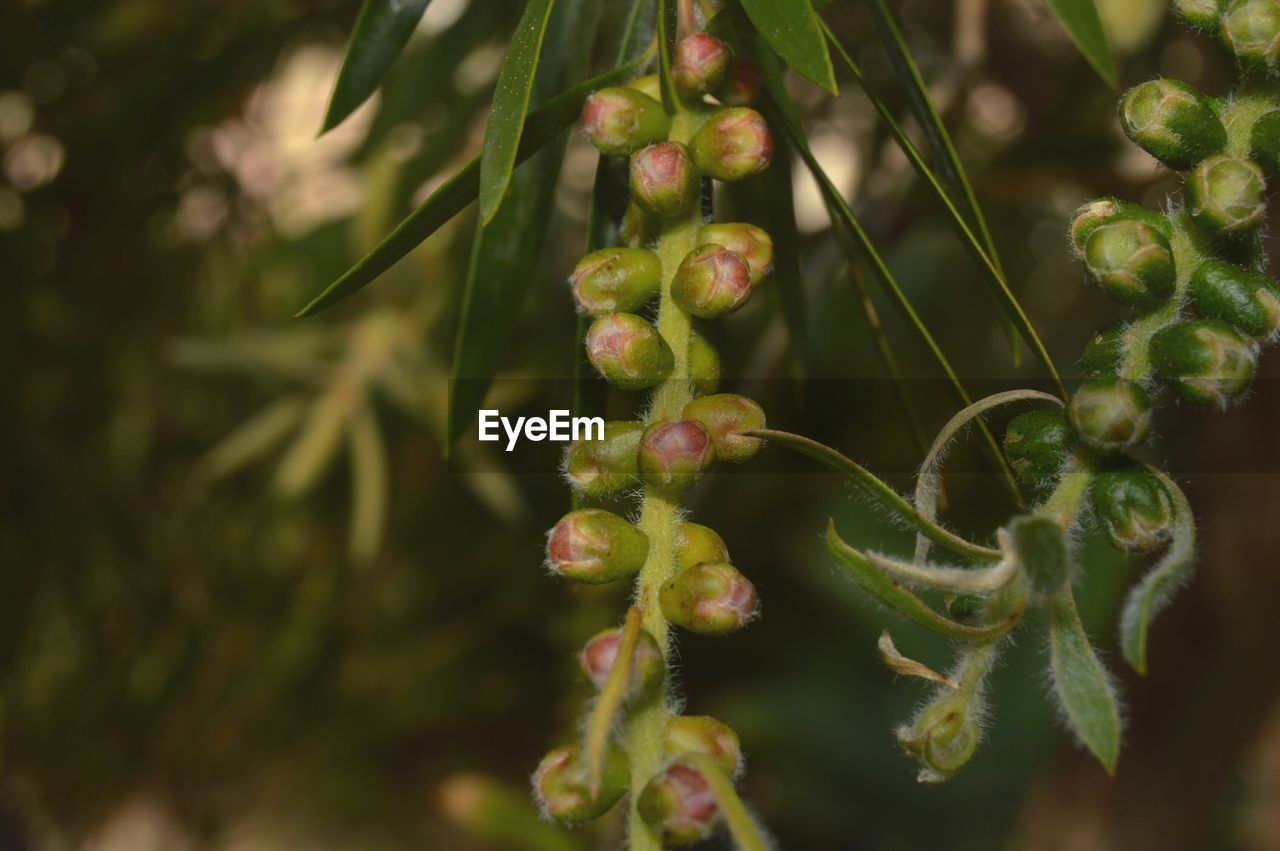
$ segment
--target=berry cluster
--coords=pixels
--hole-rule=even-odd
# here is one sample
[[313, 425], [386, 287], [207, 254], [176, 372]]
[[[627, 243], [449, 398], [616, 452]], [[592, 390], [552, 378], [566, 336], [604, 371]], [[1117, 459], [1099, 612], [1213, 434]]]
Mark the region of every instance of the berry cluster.
[[[636, 576], [636, 604], [623, 627], [595, 635], [581, 652], [582, 669], [600, 691], [596, 711], [616, 685], [621, 725], [609, 720], [610, 752], [593, 773], [583, 746], [562, 747], [549, 753], [534, 775], [535, 794], [547, 815], [570, 824], [596, 818], [632, 790], [632, 847], [643, 847], [636, 830], [648, 831], [649, 844], [685, 844], [707, 836], [722, 815], [704, 770], [714, 764], [730, 779], [742, 769], [737, 734], [714, 718], [675, 714], [668, 696], [669, 624], [710, 636], [738, 631], [758, 613], [755, 587], [731, 562], [725, 543], [713, 529], [688, 521], [679, 506], [681, 495], [701, 479], [715, 461], [744, 462], [758, 454], [762, 442], [749, 433], [766, 425], [761, 406], [741, 395], [716, 393], [721, 368], [716, 350], [693, 327], [693, 321], [722, 317], [741, 308], [771, 272], [773, 247], [768, 233], [748, 223], [704, 223], [701, 210], [704, 180], [742, 180], [770, 166], [773, 139], [761, 115], [747, 106], [760, 93], [760, 73], [711, 34], [695, 33], [680, 40], [673, 51], [669, 80], [679, 97], [672, 115], [664, 109], [657, 75], [593, 92], [582, 109], [582, 131], [603, 156], [629, 156], [630, 201], [621, 228], [625, 244], [592, 252], [578, 263], [569, 280], [578, 311], [594, 319], [585, 336], [586, 357], [602, 377], [622, 390], [653, 390], [644, 418], [606, 423], [603, 440], [576, 442], [567, 453], [563, 472], [582, 501], [610, 501], [640, 493], [642, 507], [637, 522], [600, 507], [571, 511], [550, 531], [546, 555], [552, 572], [580, 583], [603, 583]], [[622, 658], [625, 682], [611, 678]], [[656, 320], [642, 312], [657, 300]]]

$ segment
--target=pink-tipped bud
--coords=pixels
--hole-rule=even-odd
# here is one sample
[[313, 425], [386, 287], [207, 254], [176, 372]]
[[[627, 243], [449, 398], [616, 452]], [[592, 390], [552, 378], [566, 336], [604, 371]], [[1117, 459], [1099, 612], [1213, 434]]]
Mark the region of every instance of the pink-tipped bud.
[[[655, 693], [664, 678], [665, 666], [661, 648], [650, 633], [641, 630], [633, 656], [627, 696], [631, 699], [641, 699]], [[581, 667], [597, 688], [603, 687], [613, 669], [622, 637], [622, 630], [614, 628], [598, 633], [587, 642], [580, 656]]]
[[616, 156], [625, 156], [646, 145], [665, 139], [669, 131], [671, 120], [659, 101], [632, 88], [610, 87], [595, 91], [585, 99], [581, 115], [582, 130], [594, 146], [604, 154]]
[[582, 312], [595, 316], [617, 311], [632, 311], [639, 308], [657, 294], [661, 285], [662, 273], [661, 262], [656, 253], [643, 248], [613, 247], [592, 252], [579, 261], [570, 279], [570, 285], [579, 308]]
[[674, 365], [674, 355], [665, 341], [651, 323], [639, 316], [627, 313], [615, 313], [597, 319], [589, 328], [584, 341], [589, 361], [604, 378], [622, 389], [637, 390], [654, 386], [664, 380], [670, 373]]
[[706, 562], [720, 562], [727, 563], [731, 561], [726, 545], [722, 537], [711, 528], [697, 523], [685, 522], [680, 525], [677, 530], [675, 543], [677, 563], [681, 570]]
[[650, 486], [664, 491], [681, 492], [691, 487], [699, 480], [714, 461], [714, 448], [710, 436], [700, 424], [689, 420], [656, 422], [648, 427], [641, 438], [638, 450], [638, 465], [641, 477]]
[[645, 426], [640, 421], [609, 421], [604, 424], [603, 439], [574, 441], [566, 452], [564, 469], [566, 477], [573, 488], [588, 497], [597, 498], [610, 496], [639, 484], [637, 461], [637, 448]]
[[626, 791], [629, 778], [629, 764], [625, 753], [616, 747], [611, 747], [607, 754], [599, 790], [595, 798], [591, 795], [585, 767], [577, 744], [553, 749], [541, 761], [532, 778], [534, 797], [545, 816], [567, 824], [578, 824], [598, 818], [610, 809]]
[[679, 93], [686, 98], [698, 98], [715, 90], [725, 78], [730, 65], [732, 54], [727, 44], [717, 38], [706, 33], [695, 33], [682, 39], [676, 44], [671, 63], [671, 76]]
[[763, 172], [771, 163], [774, 147], [772, 135], [762, 116], [755, 110], [744, 107], [730, 107], [715, 112], [694, 135], [690, 145], [697, 168], [710, 177], [724, 181], [735, 181]]
[[736, 776], [742, 767], [742, 752], [739, 738], [735, 731], [726, 724], [709, 716], [673, 716], [668, 721], [665, 733], [664, 751], [669, 758], [676, 759], [685, 754], [702, 754], [713, 758], [728, 777]]
[[648, 146], [635, 153], [630, 163], [630, 186], [633, 200], [646, 211], [661, 218], [673, 218], [688, 212], [697, 202], [699, 195], [699, 179], [693, 156], [688, 148], [681, 143], [668, 141]]
[[747, 60], [735, 58], [731, 63], [725, 78], [713, 94], [725, 106], [749, 106], [757, 100], [762, 88], [762, 77], [757, 66]]
[[684, 407], [682, 416], [700, 423], [710, 435], [714, 445], [717, 459], [735, 463], [745, 462], [755, 457], [762, 447], [762, 439], [748, 435], [744, 432], [765, 428], [765, 415], [761, 407], [748, 397], [736, 394], [717, 394], [693, 400]]
[[694, 768], [677, 761], [651, 779], [642, 792], [637, 803], [638, 811], [647, 824], [660, 834], [664, 845], [686, 845], [706, 838], [715, 826], [720, 814], [709, 786], [701, 773]]
[[548, 562], [553, 571], [569, 579], [590, 584], [605, 583], [638, 573], [645, 561], [648, 550], [648, 539], [644, 533], [620, 516], [600, 509], [583, 509], [566, 514], [550, 532], [546, 549]]
[[714, 346], [695, 330], [691, 332], [689, 348], [689, 373], [695, 395], [710, 395], [718, 389], [721, 371], [719, 354]]
[[714, 223], [703, 226], [698, 233], [700, 242], [722, 245], [746, 261], [750, 269], [752, 287], [757, 286], [773, 269], [773, 242], [767, 232], [757, 226], [745, 223]]
[[722, 635], [734, 632], [746, 625], [755, 616], [757, 609], [757, 597], [754, 585], [734, 567], [726, 563], [702, 563], [682, 571], [662, 586], [659, 596], [660, 603], [664, 616], [671, 622], [696, 633], [708, 635]]
[[740, 308], [752, 294], [751, 269], [743, 258], [721, 245], [706, 244], [697, 247], [684, 258], [677, 270], [671, 284], [671, 295], [677, 305], [692, 315], [708, 319], [726, 315]]

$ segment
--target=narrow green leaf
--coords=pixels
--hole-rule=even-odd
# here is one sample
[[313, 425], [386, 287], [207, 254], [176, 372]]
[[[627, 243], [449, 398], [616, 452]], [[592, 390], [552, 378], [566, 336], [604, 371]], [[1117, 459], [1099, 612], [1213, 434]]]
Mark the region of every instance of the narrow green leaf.
[[754, 436], [773, 441], [809, 457], [834, 471], [846, 476], [857, 486], [890, 511], [913, 525], [926, 537], [958, 554], [980, 561], [991, 562], [999, 560], [1003, 555], [997, 550], [974, 544], [942, 527], [930, 518], [924, 516], [903, 497], [865, 468], [833, 449], [803, 436], [771, 429], [762, 429], [749, 432]]
[[704, 753], [687, 753], [678, 760], [689, 764], [697, 770], [703, 777], [733, 840], [736, 851], [769, 851], [774, 845], [739, 797], [730, 777], [726, 775], [714, 758]]
[[615, 660], [588, 717], [585, 733], [585, 744], [584, 751], [591, 794], [594, 798], [598, 793], [607, 755], [610, 735], [615, 728], [630, 686], [632, 675], [631, 671], [642, 626], [640, 610], [632, 606], [627, 612], [615, 655]]
[[864, 554], [871, 565], [908, 583], [934, 590], [958, 594], [990, 594], [1008, 585], [1017, 575], [1019, 565], [1017, 561], [1009, 559], [985, 567], [973, 568], [901, 560], [887, 555], [868, 551]]
[[863, 591], [888, 608], [920, 626], [950, 638], [968, 641], [991, 639], [1008, 631], [1016, 622], [1018, 616], [993, 625], [977, 626], [956, 622], [940, 614], [893, 578], [874, 567], [863, 554], [851, 547], [841, 539], [832, 520], [829, 524], [827, 535], [828, 548], [843, 573]]
[[833, 94], [838, 94], [833, 68], [818, 18], [809, 0], [741, 0], [741, 5], [754, 26], [767, 43], [791, 68]]
[[365, 0], [352, 31], [330, 99], [321, 132], [326, 132], [340, 123], [377, 90], [386, 72], [403, 50], [431, 0]]
[[300, 395], [290, 395], [277, 400], [251, 417], [211, 449], [201, 460], [196, 470], [198, 477], [205, 482], [211, 482], [232, 474], [263, 457], [272, 449], [284, 441], [287, 436], [301, 421], [306, 409], [305, 399]]
[[[368, 254], [303, 307], [295, 316], [301, 318], [313, 315], [363, 288], [391, 267], [476, 199], [479, 187], [479, 155], [471, 160], [433, 193]], [[576, 120], [586, 96], [596, 89], [626, 80], [649, 60], [647, 52], [637, 60], [584, 81], [562, 92], [528, 115], [525, 121], [516, 160], [518, 166], [547, 145]]]
[[482, 223], [487, 224], [492, 221], [506, 194], [516, 163], [520, 139], [533, 90], [536, 72], [555, 0], [529, 0], [500, 70], [485, 134], [480, 166], [480, 215]]
[[671, 64], [678, 27], [678, 0], [658, 0], [658, 26], [657, 38], [660, 90], [665, 110], [669, 114], [674, 114], [679, 104], [679, 96], [675, 88], [671, 73]]
[[1113, 88], [1117, 87], [1117, 73], [1111, 56], [1102, 24], [1093, 0], [1043, 0], [1045, 5], [1066, 31], [1084, 57], [1109, 86]]
[[1108, 772], [1114, 775], [1119, 755], [1121, 727], [1117, 702], [1109, 677], [1085, 634], [1069, 585], [1065, 584], [1053, 598], [1050, 607], [1050, 649], [1052, 677], [1056, 694], [1072, 729]]
[[1172, 540], [1169, 547], [1157, 563], [1129, 593], [1121, 615], [1121, 647], [1126, 660], [1140, 675], [1147, 672], [1147, 643], [1151, 620], [1170, 602], [1175, 592], [1189, 581], [1193, 569], [1196, 547], [1196, 533], [1194, 516], [1185, 494], [1164, 472], [1153, 467], [1147, 468], [1160, 479], [1171, 495], [1174, 511]]

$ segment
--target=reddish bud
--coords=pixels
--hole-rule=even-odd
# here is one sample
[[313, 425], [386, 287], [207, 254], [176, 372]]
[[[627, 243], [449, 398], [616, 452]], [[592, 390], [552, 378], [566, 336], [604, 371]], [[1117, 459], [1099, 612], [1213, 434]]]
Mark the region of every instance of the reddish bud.
[[640, 307], [659, 292], [662, 276], [661, 261], [653, 251], [641, 248], [613, 247], [592, 252], [579, 261], [570, 279], [570, 285], [579, 308], [582, 312], [595, 316], [616, 311], [631, 311]]
[[699, 232], [699, 242], [722, 245], [745, 260], [749, 266], [752, 286], [757, 286], [773, 269], [773, 243], [767, 232], [757, 226], [745, 223], [714, 223], [703, 226]]
[[742, 767], [742, 752], [739, 738], [735, 731], [726, 724], [709, 716], [673, 716], [668, 721], [665, 733], [664, 751], [670, 758], [677, 759], [682, 755], [694, 753], [708, 756], [715, 760], [723, 772], [730, 777], [734, 777]]
[[641, 476], [647, 484], [661, 490], [677, 492], [686, 490], [699, 480], [714, 460], [714, 448], [709, 433], [699, 424], [689, 420], [656, 422], [648, 427], [641, 438], [638, 450], [638, 465]]
[[710, 435], [714, 445], [717, 459], [735, 463], [748, 461], [758, 453], [762, 446], [762, 439], [748, 435], [743, 432], [765, 428], [765, 415], [761, 407], [748, 397], [736, 394], [717, 394], [696, 399], [688, 403], [683, 410], [682, 416], [700, 423]]
[[730, 559], [726, 544], [718, 533], [706, 526], [686, 521], [680, 525], [677, 531], [675, 544], [678, 567], [682, 570], [704, 562], [716, 562], [729, 563]]
[[726, 106], [749, 106], [758, 99], [762, 86], [762, 79], [759, 69], [750, 61], [734, 58], [724, 80], [714, 93], [717, 99]]
[[732, 56], [730, 49], [723, 41], [706, 33], [695, 33], [682, 39], [676, 44], [671, 63], [671, 77], [679, 93], [686, 98], [698, 98], [716, 89], [725, 78]]
[[699, 199], [698, 173], [690, 150], [681, 143], [668, 141], [644, 147], [633, 155], [630, 166], [630, 186], [633, 200], [646, 211], [661, 218], [672, 218], [688, 212]]
[[553, 749], [541, 761], [532, 778], [534, 797], [545, 816], [567, 824], [577, 824], [595, 819], [607, 812], [626, 792], [629, 776], [629, 766], [626, 754], [615, 746], [607, 752], [599, 793], [592, 797], [585, 769], [577, 744]]
[[671, 297], [685, 311], [701, 318], [714, 318], [728, 314], [740, 308], [752, 294], [751, 269], [743, 258], [721, 245], [707, 244], [696, 248], [687, 255], [678, 267], [671, 285]]
[[646, 786], [637, 802], [638, 811], [647, 824], [660, 834], [664, 845], [687, 845], [707, 837], [719, 819], [719, 811], [708, 784], [700, 772], [690, 766], [676, 762], [654, 777]]
[[615, 313], [597, 319], [589, 328], [584, 341], [589, 360], [602, 376], [622, 389], [635, 390], [651, 387], [663, 381], [670, 373], [674, 365], [673, 353], [653, 325], [641, 317], [627, 313]]
[[746, 625], [755, 616], [757, 609], [757, 596], [753, 584], [735, 568], [726, 563], [703, 563], [682, 571], [662, 586], [659, 597], [663, 614], [670, 622], [696, 633], [708, 635], [722, 635], [734, 632]]
[[632, 88], [608, 87], [592, 93], [584, 102], [581, 118], [582, 129], [593, 145], [604, 154], [616, 156], [625, 156], [644, 146], [666, 138], [671, 121], [660, 102]]
[[[653, 694], [661, 683], [665, 672], [665, 665], [661, 649], [652, 635], [645, 631], [641, 631], [633, 654], [628, 693], [629, 698], [641, 698]], [[603, 687], [615, 663], [623, 631], [615, 628], [599, 632], [587, 642], [580, 656], [581, 667], [597, 688]]]
[[690, 146], [698, 168], [709, 177], [724, 181], [735, 181], [760, 173], [768, 167], [772, 159], [774, 146], [771, 133], [762, 116], [754, 110], [746, 107], [730, 107], [715, 112], [694, 135]]
[[639, 572], [647, 556], [648, 540], [644, 533], [621, 517], [610, 512], [598, 509], [583, 509], [566, 514], [550, 532], [546, 550], [549, 565], [554, 572], [572, 580], [592, 584], [610, 582]]

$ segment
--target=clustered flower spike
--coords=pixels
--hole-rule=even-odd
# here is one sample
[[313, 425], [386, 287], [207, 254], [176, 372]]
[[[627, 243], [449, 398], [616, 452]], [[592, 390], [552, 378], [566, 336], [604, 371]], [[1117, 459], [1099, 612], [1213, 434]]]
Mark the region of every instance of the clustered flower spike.
[[[631, 830], [649, 830], [666, 846], [704, 839], [722, 818], [705, 771], [719, 770], [732, 782], [743, 769], [738, 734], [717, 718], [675, 715], [666, 677], [669, 626], [704, 635], [725, 635], [746, 626], [758, 613], [756, 588], [730, 561], [729, 549], [716, 530], [685, 519], [674, 506], [718, 462], [740, 463], [755, 457], [763, 442], [752, 433], [766, 426], [763, 408], [742, 394], [717, 394], [721, 369], [719, 354], [693, 324], [736, 312], [768, 279], [773, 267], [773, 241], [763, 229], [745, 222], [704, 222], [701, 204], [707, 180], [745, 179], [770, 167], [773, 139], [761, 115], [749, 106], [761, 92], [761, 73], [721, 40], [703, 32], [681, 38], [672, 55], [671, 79], [679, 99], [674, 117], [664, 111], [660, 81], [655, 74], [590, 94], [583, 106], [581, 125], [586, 138], [605, 156], [628, 158], [630, 197], [620, 223], [620, 245], [601, 247], [580, 259], [568, 281], [577, 310], [593, 320], [583, 340], [587, 358], [603, 379], [622, 391], [653, 390], [644, 418], [606, 422], [601, 440], [576, 440], [566, 452], [562, 471], [583, 506], [564, 516], [548, 535], [547, 562], [554, 574], [582, 584], [604, 583], [639, 575], [637, 601], [622, 627], [601, 631], [587, 641], [579, 656], [580, 667], [599, 693], [586, 722], [584, 743], [552, 750], [533, 776], [535, 795], [547, 816], [571, 824], [599, 817], [628, 790], [637, 804]], [[643, 736], [645, 751], [629, 753], [628, 716], [642, 712], [660, 722]], [[635, 522], [590, 502], [624, 499], [639, 493], [645, 505]], [[667, 520], [647, 521], [650, 500], [661, 507]], [[653, 322], [650, 303], [657, 298], [662, 322]], [[669, 329], [672, 313], [682, 331]], [[622, 648], [635, 647], [628, 661]]]

